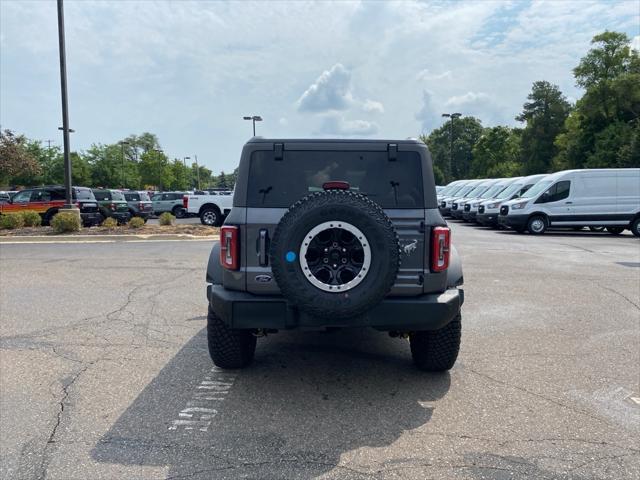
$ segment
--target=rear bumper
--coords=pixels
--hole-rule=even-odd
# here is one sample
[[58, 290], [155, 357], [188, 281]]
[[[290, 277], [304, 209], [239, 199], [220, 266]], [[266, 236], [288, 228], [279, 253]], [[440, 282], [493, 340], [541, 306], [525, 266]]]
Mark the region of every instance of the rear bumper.
[[522, 229], [526, 228], [528, 217], [528, 215], [498, 215], [498, 223], [503, 226], [511, 228], [517, 228]]
[[416, 297], [388, 297], [361, 317], [331, 320], [310, 316], [291, 305], [281, 296], [258, 296], [243, 292], [227, 290], [220, 285], [207, 285], [207, 297], [214, 312], [233, 329], [279, 329], [342, 327], [370, 327], [385, 331], [411, 331], [440, 329], [449, 323], [458, 313], [464, 301], [464, 290], [457, 288], [451, 288], [442, 293], [427, 294]]
[[88, 226], [99, 225], [102, 221], [102, 215], [98, 212], [81, 213], [81, 218], [83, 226]]
[[131, 215], [128, 211], [126, 212], [110, 212], [109, 216], [110, 215], [113, 219], [114, 217], [118, 222], [125, 223], [129, 221], [131, 217]]
[[152, 212], [150, 210], [148, 211], [135, 211], [133, 215], [134, 217], [138, 217], [142, 218], [146, 220], [147, 219], [151, 216]]

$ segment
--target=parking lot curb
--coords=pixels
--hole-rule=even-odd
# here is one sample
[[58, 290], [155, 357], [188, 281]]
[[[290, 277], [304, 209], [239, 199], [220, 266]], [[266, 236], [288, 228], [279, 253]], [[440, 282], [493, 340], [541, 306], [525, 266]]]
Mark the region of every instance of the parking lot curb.
[[188, 234], [129, 234], [127, 235], [59, 235], [37, 236], [15, 236], [0, 237], [0, 244], [31, 244], [40, 243], [44, 244], [59, 243], [105, 243], [128, 242], [178, 241], [215, 241], [219, 240], [219, 235], [203, 236], [199, 236]]

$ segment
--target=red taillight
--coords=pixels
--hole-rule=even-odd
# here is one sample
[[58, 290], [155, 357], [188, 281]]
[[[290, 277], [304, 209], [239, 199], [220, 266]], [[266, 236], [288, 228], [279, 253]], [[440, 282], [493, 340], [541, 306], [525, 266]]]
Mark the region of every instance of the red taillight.
[[220, 262], [223, 267], [232, 270], [237, 270], [239, 267], [239, 228], [235, 226], [224, 226], [221, 228], [220, 239], [221, 244], [220, 255]]
[[186, 209], [188, 208], [188, 196], [184, 195], [186, 196], [183, 196], [183, 208]]
[[116, 205], [113, 203], [110, 204], [110, 209], [113, 211], [117, 210], [116, 209]]
[[338, 189], [343, 190], [348, 190], [350, 189], [350, 185], [348, 182], [344, 181], [330, 181], [329, 182], [325, 182], [322, 186], [324, 190]]
[[450, 229], [447, 227], [434, 227], [432, 231], [431, 244], [431, 270], [434, 272], [440, 272], [445, 270], [449, 267], [450, 247]]
[[138, 207], [140, 211], [141, 210], [144, 210], [145, 208], [145, 204], [143, 203], [139, 203]]

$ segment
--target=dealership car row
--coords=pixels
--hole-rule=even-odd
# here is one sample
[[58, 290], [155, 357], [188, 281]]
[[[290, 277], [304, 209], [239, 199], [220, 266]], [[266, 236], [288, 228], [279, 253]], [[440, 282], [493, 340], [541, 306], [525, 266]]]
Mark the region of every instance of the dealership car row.
[[617, 235], [627, 229], [640, 238], [640, 169], [595, 169], [569, 170], [553, 173], [507, 178], [459, 180], [449, 183], [437, 193], [439, 207], [443, 216], [494, 228], [508, 228], [520, 233], [543, 234], [548, 228], [581, 230], [586, 227], [594, 231], [605, 231]]
[[[100, 224], [107, 218], [113, 218], [120, 224], [127, 223], [132, 217], [141, 217], [146, 221], [149, 217], [168, 212], [179, 218], [188, 216], [183, 200], [186, 195], [192, 195], [194, 191], [174, 192], [159, 192], [155, 191], [93, 188], [73, 186], [72, 191], [72, 201], [79, 209], [83, 225], [87, 227]], [[24, 189], [24, 190], [8, 192], [0, 198], [0, 214], [15, 213], [28, 210], [37, 212], [42, 216], [42, 225], [48, 225], [53, 217], [65, 203], [66, 196], [64, 187], [60, 185], [52, 185]], [[212, 189], [194, 192], [203, 195], [231, 195], [230, 190]]]

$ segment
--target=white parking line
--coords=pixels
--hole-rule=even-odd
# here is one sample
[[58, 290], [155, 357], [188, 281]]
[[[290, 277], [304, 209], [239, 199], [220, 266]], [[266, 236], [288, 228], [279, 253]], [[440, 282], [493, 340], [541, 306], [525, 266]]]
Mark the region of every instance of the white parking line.
[[213, 367], [205, 378], [196, 386], [190, 399], [186, 404], [185, 408], [178, 413], [178, 418], [173, 420], [171, 425], [167, 429], [177, 431], [178, 429], [191, 430], [197, 429], [202, 432], [206, 432], [211, 424], [213, 420], [218, 413], [218, 408], [225, 399], [237, 378], [237, 374], [228, 372], [217, 367]]

